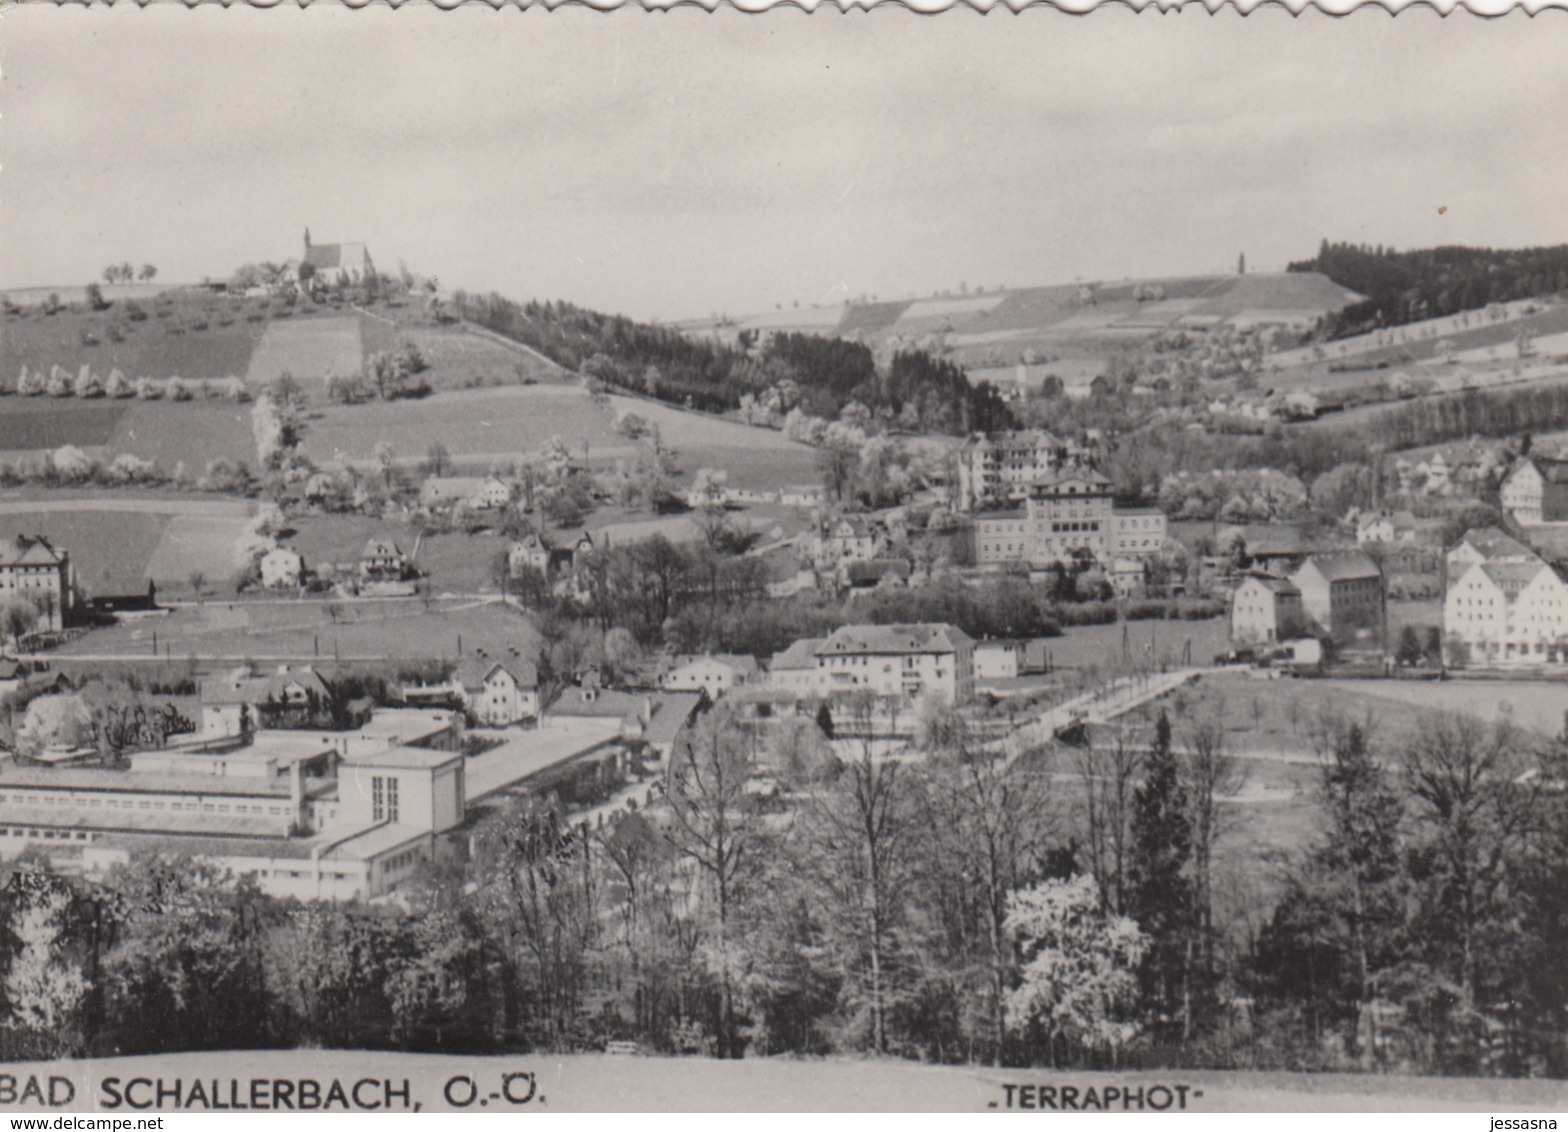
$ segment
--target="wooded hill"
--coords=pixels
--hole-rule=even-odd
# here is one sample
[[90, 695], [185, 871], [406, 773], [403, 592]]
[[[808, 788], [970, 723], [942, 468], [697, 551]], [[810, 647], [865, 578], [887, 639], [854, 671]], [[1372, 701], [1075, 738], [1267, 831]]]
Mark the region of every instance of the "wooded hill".
[[1404, 252], [1388, 248], [1323, 241], [1315, 258], [1290, 264], [1287, 271], [1321, 273], [1336, 283], [1367, 296], [1364, 300], [1322, 315], [1319, 326], [1325, 338], [1342, 338], [1376, 329], [1480, 309], [1492, 304], [1568, 291], [1568, 246], [1507, 250], [1450, 246]]
[[768, 391], [786, 387], [805, 413], [833, 420], [848, 403], [859, 402], [883, 419], [909, 429], [957, 434], [1011, 427], [1013, 417], [990, 383], [971, 385], [962, 369], [917, 349], [901, 350], [880, 367], [872, 351], [862, 344], [801, 333], [779, 333], [763, 343], [749, 336], [736, 345], [689, 338], [677, 331], [558, 302], [520, 304], [495, 294], [473, 295], [457, 291], [452, 300], [453, 314], [538, 350], [561, 365], [619, 388], [703, 411], [718, 412], [742, 409], [744, 397], [762, 401]]

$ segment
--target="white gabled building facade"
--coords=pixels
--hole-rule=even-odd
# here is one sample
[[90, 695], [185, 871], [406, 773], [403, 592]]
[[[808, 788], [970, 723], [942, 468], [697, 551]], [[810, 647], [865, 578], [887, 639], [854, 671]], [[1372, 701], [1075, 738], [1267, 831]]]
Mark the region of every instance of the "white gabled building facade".
[[1498, 561], [1474, 563], [1457, 580], [1451, 579], [1444, 603], [1444, 636], [1463, 645], [1469, 664], [1539, 664], [1568, 662], [1568, 585], [1552, 567], [1538, 558], [1531, 561]]

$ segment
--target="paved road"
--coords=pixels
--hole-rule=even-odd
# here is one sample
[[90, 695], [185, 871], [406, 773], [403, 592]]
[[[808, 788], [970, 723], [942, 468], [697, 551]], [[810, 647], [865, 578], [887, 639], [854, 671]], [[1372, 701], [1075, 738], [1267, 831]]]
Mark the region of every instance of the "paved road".
[[1031, 722], [1019, 727], [995, 743], [995, 749], [1005, 752], [1009, 764], [1028, 751], [1049, 742], [1060, 730], [1078, 721], [1093, 723], [1105, 722], [1165, 695], [1209, 670], [1197, 668], [1188, 668], [1144, 677], [1124, 678], [1092, 690], [1043, 712]]

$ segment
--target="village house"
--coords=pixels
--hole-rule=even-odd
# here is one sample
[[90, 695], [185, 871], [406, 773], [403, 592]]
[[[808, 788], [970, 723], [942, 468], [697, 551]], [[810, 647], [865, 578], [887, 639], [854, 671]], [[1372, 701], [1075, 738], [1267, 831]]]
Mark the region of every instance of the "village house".
[[513, 501], [512, 487], [495, 476], [479, 477], [429, 476], [421, 486], [420, 503], [424, 510], [432, 512], [450, 508], [457, 511], [505, 510]]
[[958, 464], [960, 505], [966, 510], [1023, 501], [1037, 485], [1051, 481], [1071, 462], [1087, 457], [1088, 453], [1074, 443], [1044, 430], [1030, 429], [972, 437], [960, 452]]
[[824, 642], [825, 638], [803, 638], [794, 642], [783, 651], [774, 655], [767, 665], [766, 684], [769, 689], [804, 699], [812, 698], [822, 693], [816, 654], [817, 650]]
[[786, 485], [778, 490], [778, 501], [782, 506], [801, 507], [814, 507], [822, 505], [824, 498], [821, 485], [804, 484], [806, 485]]
[[487, 726], [501, 727], [527, 720], [537, 719], [539, 715], [539, 698], [537, 669], [533, 662], [516, 657], [494, 660], [475, 657], [459, 663], [456, 675], [466, 707], [477, 723]]
[[1541, 560], [1477, 561], [1451, 582], [1444, 600], [1444, 633], [1449, 642], [1462, 646], [1465, 662], [1488, 664], [1533, 664], [1568, 661], [1568, 586], [1554, 568]]
[[1301, 591], [1292, 583], [1284, 579], [1252, 574], [1240, 583], [1232, 595], [1231, 610], [1231, 641], [1237, 645], [1251, 645], [1287, 640], [1297, 636], [1306, 628]]
[[1416, 540], [1417, 528], [1414, 516], [1409, 510], [1396, 511], [1377, 509], [1360, 511], [1354, 517], [1357, 544], [1362, 547], [1371, 544], [1392, 544], [1397, 542], [1410, 543]]
[[1483, 562], [1529, 562], [1537, 560], [1539, 556], [1529, 547], [1498, 528], [1486, 527], [1467, 531], [1454, 546], [1446, 551], [1444, 562], [1450, 584], [1458, 579], [1473, 565]]
[[403, 553], [392, 539], [376, 537], [368, 540], [360, 557], [360, 571], [363, 578], [378, 580], [400, 580], [406, 572], [407, 561]]
[[836, 563], [856, 561], [869, 561], [876, 557], [880, 542], [877, 532], [868, 521], [857, 516], [843, 516], [824, 523], [817, 533], [814, 546], [814, 559], [820, 563]]
[[1542, 526], [1568, 523], [1568, 460], [1532, 454], [1520, 459], [1501, 482], [1500, 501], [1506, 514], [1522, 526]]
[[68, 552], [56, 548], [41, 536], [19, 536], [13, 540], [0, 543], [0, 605], [12, 600], [27, 602], [37, 611], [36, 631], [58, 632], [70, 621], [75, 605], [73, 575]]
[[203, 680], [200, 685], [201, 718], [200, 733], [204, 739], [238, 736], [260, 729], [328, 726], [339, 721], [347, 723], [347, 706], [328, 683], [311, 665], [294, 668], [282, 664], [274, 672], [259, 676], [242, 667], [224, 675]]
[[922, 701], [938, 700], [957, 705], [970, 702], [974, 695], [974, 642], [966, 633], [949, 624], [930, 623], [876, 626], [847, 626], [834, 631], [815, 651], [820, 689], [827, 695], [867, 691], [880, 698]]
[[756, 677], [759, 671], [756, 659], [752, 656], [739, 654], [714, 654], [708, 655], [676, 657], [673, 666], [660, 678], [660, 687], [672, 691], [704, 691], [713, 699], [731, 689], [748, 683]]
[[1309, 555], [1289, 579], [1301, 594], [1302, 610], [1306, 618], [1337, 643], [1344, 645], [1369, 637], [1381, 643], [1385, 624], [1385, 594], [1383, 574], [1380, 565], [1362, 550], [1323, 552]]
[[532, 530], [527, 530], [508, 545], [507, 556], [508, 572], [514, 577], [522, 574], [526, 570], [532, 570], [543, 576], [548, 576], [550, 570], [552, 549], [551, 545], [544, 537]]
[[276, 547], [261, 557], [259, 565], [262, 587], [270, 589], [296, 588], [300, 585], [304, 575], [305, 564], [301, 556], [296, 550], [286, 547]]
[[1020, 641], [1002, 640], [977, 642], [974, 649], [974, 672], [976, 681], [1005, 680], [1016, 679], [1022, 672], [1024, 661], [1024, 643]]

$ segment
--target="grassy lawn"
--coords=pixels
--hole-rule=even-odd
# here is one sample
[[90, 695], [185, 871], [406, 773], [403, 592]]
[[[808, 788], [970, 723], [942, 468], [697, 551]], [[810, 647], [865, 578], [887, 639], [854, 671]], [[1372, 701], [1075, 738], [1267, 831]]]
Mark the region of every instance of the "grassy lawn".
[[155, 638], [159, 653], [178, 660], [194, 656], [199, 662], [277, 656], [334, 658], [370, 657], [397, 660], [449, 659], [481, 649], [498, 657], [513, 647], [531, 657], [538, 639], [529, 621], [515, 610], [492, 603], [409, 600], [377, 600], [332, 602], [288, 600], [233, 603], [214, 598], [200, 605], [182, 607], [157, 620], [125, 623], [88, 633], [62, 650], [62, 654], [151, 656]]
[[132, 402], [101, 400], [81, 401], [73, 398], [27, 397], [9, 396], [0, 402], [0, 452], [9, 453], [33, 452], [70, 444], [86, 449], [108, 445]]
[[381, 323], [394, 340], [408, 339], [414, 342], [430, 367], [423, 376], [437, 390], [447, 390], [521, 384], [530, 381], [545, 383], [566, 381], [571, 376], [565, 371], [547, 364], [524, 351], [510, 348], [484, 336], [459, 329], [409, 326], [395, 330]]
[[79, 583], [89, 594], [100, 587], [129, 578], [147, 578], [147, 566], [158, 549], [172, 520], [166, 514], [102, 511], [43, 511], [22, 514], [0, 514], [0, 540], [8, 541], [19, 535], [42, 535], [59, 549], [69, 552]]
[[250, 405], [224, 400], [163, 401], [6, 397], [0, 404], [0, 455], [11, 457], [33, 456], [69, 443], [105, 461], [125, 452], [157, 462], [166, 473], [170, 473], [182, 462], [194, 476], [212, 461], [221, 457], [256, 465], [255, 443], [250, 420]]
[[55, 364], [74, 375], [84, 362], [104, 376], [117, 367], [127, 376], [206, 378], [244, 375], [264, 323], [249, 321], [247, 316], [259, 314], [265, 306], [255, 301], [242, 302], [226, 297], [182, 293], [135, 301], [148, 316], [139, 322], [130, 319], [130, 301], [113, 302], [105, 312], [69, 308], [47, 316], [34, 309], [5, 317], [0, 338], [0, 372], [7, 383], [13, 382], [22, 365], [47, 371]]
[[286, 371], [301, 381], [324, 383], [329, 376], [355, 376], [362, 370], [364, 351], [361, 340], [361, 315], [349, 314], [273, 320], [267, 327], [250, 359], [245, 379], [253, 386], [266, 386]]
[[328, 405], [310, 415], [304, 444], [312, 459], [321, 465], [374, 464], [376, 446], [385, 440], [399, 462], [421, 462], [434, 444], [443, 444], [455, 461], [483, 468], [494, 462], [506, 463], [538, 453], [552, 437], [560, 436], [578, 455], [601, 456], [613, 453], [632, 455], [635, 445], [615, 432], [609, 415], [597, 409], [580, 387], [535, 386], [439, 393], [419, 401], [373, 402], [357, 406]]
[[188, 579], [193, 571], [202, 571], [214, 588], [229, 584], [233, 571], [233, 547], [255, 506], [251, 502], [210, 496], [183, 496], [172, 493], [32, 488], [8, 493], [0, 501], [0, 537], [12, 538], [17, 534], [41, 534], [70, 554], [79, 582], [89, 594], [110, 584], [141, 586], [149, 577], [157, 582], [161, 593], [172, 594], [188, 589]]
[[1224, 616], [1200, 621], [1150, 620], [1063, 628], [1062, 636], [1048, 640], [1046, 647], [1056, 668], [1095, 669], [1107, 675], [1130, 666], [1179, 667], [1190, 643], [1190, 664], [1205, 665], [1228, 647], [1229, 621]]

